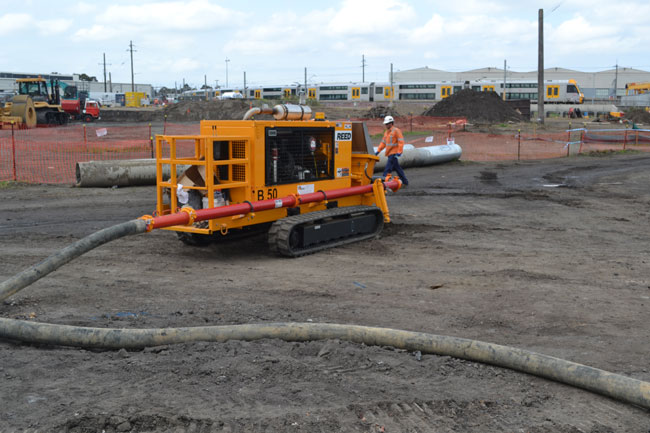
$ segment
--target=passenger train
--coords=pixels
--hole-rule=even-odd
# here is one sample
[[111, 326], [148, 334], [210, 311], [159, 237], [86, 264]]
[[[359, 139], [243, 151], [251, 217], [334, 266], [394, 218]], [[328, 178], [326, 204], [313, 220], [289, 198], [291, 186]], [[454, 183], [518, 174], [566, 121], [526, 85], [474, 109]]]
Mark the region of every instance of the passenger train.
[[[469, 88], [476, 91], [494, 91], [501, 95], [505, 84], [496, 80], [477, 80], [475, 81], [451, 81], [396, 83], [392, 86], [388, 83], [326, 83], [307, 85], [305, 94], [308, 100], [366, 102], [399, 100], [404, 101], [440, 101], [465, 88]], [[306, 88], [301, 85], [294, 84], [283, 86], [253, 86], [244, 88], [238, 87], [214, 90], [193, 90], [184, 92], [181, 99], [223, 99], [228, 95], [240, 95], [247, 99], [283, 100], [298, 97]], [[584, 97], [575, 80], [545, 80], [544, 103], [583, 103]], [[513, 80], [505, 83], [506, 99], [511, 100], [528, 99], [537, 103], [538, 93], [538, 81]]]

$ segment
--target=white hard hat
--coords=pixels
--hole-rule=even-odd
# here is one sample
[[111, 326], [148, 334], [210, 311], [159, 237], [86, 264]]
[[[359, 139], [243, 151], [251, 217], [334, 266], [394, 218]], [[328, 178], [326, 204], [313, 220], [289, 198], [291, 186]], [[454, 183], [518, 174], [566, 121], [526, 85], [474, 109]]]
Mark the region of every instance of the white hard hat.
[[394, 120], [392, 116], [386, 116], [384, 119], [383, 123], [385, 124], [394, 123]]

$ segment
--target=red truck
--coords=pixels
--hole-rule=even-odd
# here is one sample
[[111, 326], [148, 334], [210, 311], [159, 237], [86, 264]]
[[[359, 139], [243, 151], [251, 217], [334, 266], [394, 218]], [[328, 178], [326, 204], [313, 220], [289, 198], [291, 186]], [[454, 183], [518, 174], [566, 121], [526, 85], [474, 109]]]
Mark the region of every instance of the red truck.
[[[91, 122], [100, 118], [100, 112], [99, 103], [93, 100], [85, 99], [79, 98], [81, 99], [61, 99], [61, 108], [66, 112], [74, 119], [83, 120], [86, 122]], [[83, 108], [81, 107], [83, 102]]]

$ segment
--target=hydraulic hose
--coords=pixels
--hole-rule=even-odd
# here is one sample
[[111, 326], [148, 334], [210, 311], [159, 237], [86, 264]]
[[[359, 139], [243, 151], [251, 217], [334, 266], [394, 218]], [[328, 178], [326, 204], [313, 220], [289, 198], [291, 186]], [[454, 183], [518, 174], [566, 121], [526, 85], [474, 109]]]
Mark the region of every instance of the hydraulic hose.
[[5, 299], [69, 262], [75, 258], [99, 246], [116, 239], [126, 236], [146, 232], [147, 228], [147, 221], [140, 219], [119, 224], [96, 232], [81, 239], [47, 258], [41, 262], [0, 283], [0, 301]]
[[39, 344], [49, 344], [89, 348], [116, 349], [141, 349], [145, 347], [192, 342], [224, 342], [230, 340], [252, 341], [272, 338], [290, 342], [337, 339], [368, 345], [387, 346], [430, 354], [454, 357], [503, 367], [549, 379], [584, 389], [645, 408], [650, 410], [650, 383], [565, 360], [516, 348], [461, 338], [383, 328], [336, 324], [288, 323], [148, 329], [91, 328], [49, 324], [0, 318], [0, 338]]

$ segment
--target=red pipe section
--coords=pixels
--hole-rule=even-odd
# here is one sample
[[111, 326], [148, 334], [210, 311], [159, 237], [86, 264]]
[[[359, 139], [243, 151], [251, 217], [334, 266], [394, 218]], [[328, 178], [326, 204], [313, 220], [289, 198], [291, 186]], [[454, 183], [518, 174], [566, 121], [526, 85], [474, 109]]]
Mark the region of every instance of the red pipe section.
[[[254, 202], [248, 202], [218, 207], [189, 211], [181, 211], [173, 214], [154, 217], [144, 217], [148, 222], [148, 232], [154, 228], [163, 228], [178, 225], [188, 225], [194, 222], [215, 219], [223, 217], [245, 214], [252, 212], [269, 210], [277, 208], [292, 207], [309, 203], [371, 193], [373, 189], [373, 184], [358, 186], [326, 191], [320, 191], [308, 194], [287, 196], [279, 199], [271, 199]], [[401, 187], [401, 183], [397, 178], [383, 183], [384, 187], [396, 191]]]

